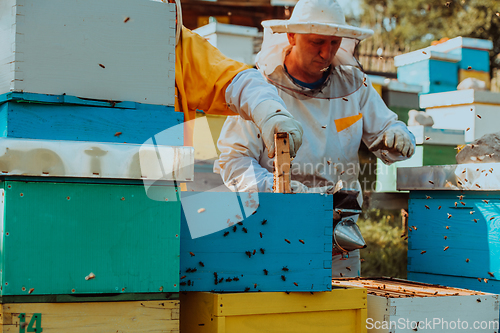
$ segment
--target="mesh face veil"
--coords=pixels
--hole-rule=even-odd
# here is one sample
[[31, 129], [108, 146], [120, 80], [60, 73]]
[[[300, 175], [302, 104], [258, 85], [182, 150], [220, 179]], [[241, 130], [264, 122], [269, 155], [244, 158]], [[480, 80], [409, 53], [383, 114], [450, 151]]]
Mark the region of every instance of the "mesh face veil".
[[337, 52], [331, 60], [331, 64], [326, 70], [330, 73], [324, 84], [320, 87], [313, 89], [306, 88], [294, 82], [284, 67], [285, 58], [289, 53], [292, 47], [289, 43], [286, 33], [273, 33], [269, 27], [265, 27], [262, 48], [256, 58], [256, 65], [259, 70], [270, 82], [283, 91], [300, 99], [307, 98], [333, 99], [346, 97], [357, 91], [364, 84], [365, 76], [361, 66], [355, 57], [354, 52], [359, 40], [353, 38], [343, 37], [340, 47]]

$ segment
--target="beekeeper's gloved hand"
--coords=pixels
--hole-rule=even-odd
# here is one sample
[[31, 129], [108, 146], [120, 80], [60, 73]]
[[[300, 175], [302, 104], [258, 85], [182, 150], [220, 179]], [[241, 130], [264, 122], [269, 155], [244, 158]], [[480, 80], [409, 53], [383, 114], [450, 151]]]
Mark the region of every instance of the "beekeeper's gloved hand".
[[290, 183], [292, 193], [325, 193], [329, 190], [333, 189], [333, 186], [316, 187], [310, 188], [298, 181], [293, 181], [293, 179]]
[[381, 149], [386, 150], [390, 152], [394, 152], [399, 153], [403, 156], [410, 157], [413, 155], [415, 147], [408, 131], [404, 129], [399, 126], [393, 126], [388, 129], [378, 138], [370, 145], [369, 150], [372, 151], [376, 151]]
[[302, 143], [303, 130], [301, 124], [295, 120], [291, 114], [279, 103], [275, 101], [269, 100], [261, 103], [253, 110], [252, 115], [254, 123], [259, 127], [264, 142], [268, 151], [269, 158], [274, 157], [275, 151], [274, 133], [285, 132], [289, 133], [290, 143], [290, 156], [294, 158]]

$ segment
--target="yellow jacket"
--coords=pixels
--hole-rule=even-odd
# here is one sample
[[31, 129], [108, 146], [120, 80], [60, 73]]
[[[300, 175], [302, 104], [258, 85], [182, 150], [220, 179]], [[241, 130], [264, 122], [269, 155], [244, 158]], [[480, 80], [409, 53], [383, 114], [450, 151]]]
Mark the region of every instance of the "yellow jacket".
[[197, 109], [203, 111], [207, 114], [224, 115], [235, 115], [235, 113], [228, 108], [225, 98], [225, 93], [226, 89], [236, 75], [240, 72], [249, 68], [249, 66], [226, 57], [221, 52], [202, 37], [183, 26], [182, 31], [181, 38], [176, 48], [175, 81], [176, 89], [175, 110], [185, 113], [185, 121], [195, 119], [195, 113]]

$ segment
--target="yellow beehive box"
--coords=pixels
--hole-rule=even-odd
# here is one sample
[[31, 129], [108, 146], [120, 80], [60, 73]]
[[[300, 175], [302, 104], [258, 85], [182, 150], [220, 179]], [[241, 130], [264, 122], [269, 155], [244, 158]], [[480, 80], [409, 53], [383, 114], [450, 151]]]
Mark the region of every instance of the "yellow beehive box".
[[466, 79], [469, 78], [474, 78], [485, 82], [486, 84], [486, 89], [490, 90], [491, 86], [491, 80], [490, 73], [481, 71], [469, 70], [460, 69], [459, 72], [459, 82], [461, 82]]
[[277, 292], [255, 293], [230, 293], [226, 294], [202, 292], [191, 292], [181, 293], [180, 297], [182, 306], [181, 311], [181, 333], [193, 333], [197, 332], [210, 333], [248, 333], [281, 332], [294, 333], [313, 332], [317, 333], [328, 332], [357, 333], [366, 332], [367, 300], [366, 290], [361, 288], [336, 288], [331, 291], [314, 293], [291, 293]]
[[1, 304], [0, 322], [1, 332], [14, 332], [73, 333], [84, 333], [117, 332], [121, 333], [148, 332], [179, 333], [179, 301], [159, 301], [94, 302], [70, 303], [11, 303]]

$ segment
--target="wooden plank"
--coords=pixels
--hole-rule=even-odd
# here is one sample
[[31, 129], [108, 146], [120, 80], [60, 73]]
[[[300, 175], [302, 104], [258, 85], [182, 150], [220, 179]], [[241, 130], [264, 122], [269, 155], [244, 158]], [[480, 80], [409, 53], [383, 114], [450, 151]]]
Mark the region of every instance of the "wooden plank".
[[[181, 278], [181, 291], [244, 291], [248, 288], [252, 291], [323, 291], [331, 289], [331, 250], [333, 197], [324, 195], [314, 194], [239, 193], [223, 192], [182, 192], [183, 210], [181, 225]], [[239, 206], [229, 215], [224, 215], [232, 208], [221, 205], [240, 198], [244, 207], [250, 195], [257, 201], [258, 207], [253, 215], [251, 210], [246, 216]], [[220, 221], [223, 225], [218, 231], [193, 239], [191, 235], [193, 226], [206, 225]], [[187, 215], [185, 205], [186, 196], [193, 196], [199, 204], [193, 208], [195, 213]], [[215, 284], [215, 272], [218, 280], [223, 279], [220, 283]], [[304, 223], [307, 221], [315, 221], [315, 223]], [[196, 212], [200, 208], [206, 211]], [[239, 220], [234, 214], [239, 215]]]
[[0, 296], [0, 303], [4, 304], [7, 303], [60, 303], [83, 302], [107, 302], [147, 300], [147, 301], [156, 300], [179, 300], [179, 293], [165, 293], [160, 292], [156, 293], [137, 293], [115, 294], [91, 294], [69, 295], [28, 295], [6, 296]]
[[415, 272], [408, 272], [408, 279], [421, 282], [430, 283], [449, 286], [477, 291], [481, 292], [485, 292], [497, 294], [500, 294], [500, 281], [494, 280], [488, 280], [486, 283], [482, 278], [481, 281], [475, 278], [456, 276], [447, 275], [441, 274], [435, 274]]
[[18, 316], [23, 312], [26, 316], [25, 322], [29, 323], [35, 313], [41, 314], [41, 327], [45, 333], [62, 333], [70, 332], [81, 333], [90, 331], [95, 332], [179, 332], [179, 319], [172, 319], [172, 314], [179, 310], [179, 301], [137, 301], [135, 302], [109, 302], [77, 303], [45, 303], [3, 304], [2, 309], [4, 316], [4, 321], [2, 327], [2, 332], [14, 332], [19, 331], [20, 320]]
[[[18, 91], [75, 96], [107, 100], [127, 101], [174, 106], [175, 32], [175, 5], [152, 1], [121, 0], [102, 2], [95, 0], [80, 2], [69, 2], [61, 0], [36, 1], [30, 0], [9, 0], [5, 5], [8, 10], [2, 10], [0, 49], [6, 49], [1, 55], [0, 77], [2, 80], [0, 93], [11, 91]], [[5, 65], [3, 57], [8, 60], [14, 56], [14, 66]], [[10, 50], [14, 55], [7, 54]]]
[[[89, 141], [142, 144], [155, 135], [168, 129], [168, 134], [162, 135], [161, 141], [157, 144], [175, 146], [183, 146], [183, 117], [182, 113], [176, 112], [172, 107], [144, 109], [127, 109], [104, 107], [97, 107], [61, 104], [20, 103], [10, 101], [0, 105], [0, 118], [5, 120], [0, 122], [0, 134], [4, 137], [55, 140]], [[119, 131], [122, 134], [116, 135]]]
[[290, 166], [291, 162], [290, 157], [290, 150], [289, 137], [288, 133], [276, 133], [275, 136], [275, 159], [274, 164], [275, 168], [274, 175], [274, 181], [275, 193], [291, 193], [290, 182]]
[[[19, 182], [7, 181], [3, 183], [5, 193], [5, 212], [2, 223], [4, 234], [2, 249], [2, 295], [87, 294], [114, 293], [145, 293], [178, 292], [180, 213], [180, 203], [177, 198], [175, 187], [153, 187], [169, 201], [155, 201], [148, 198], [143, 186], [92, 184]], [[96, 276], [92, 279], [85, 279], [91, 272]]]

